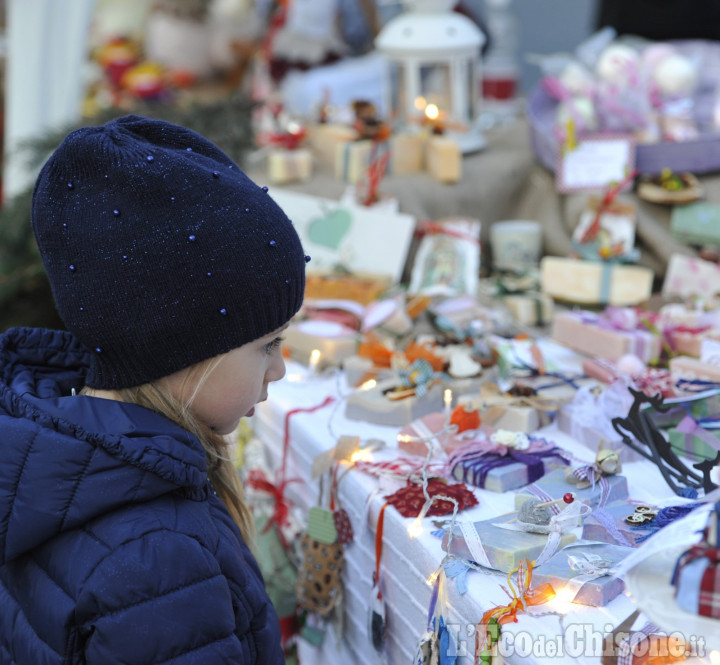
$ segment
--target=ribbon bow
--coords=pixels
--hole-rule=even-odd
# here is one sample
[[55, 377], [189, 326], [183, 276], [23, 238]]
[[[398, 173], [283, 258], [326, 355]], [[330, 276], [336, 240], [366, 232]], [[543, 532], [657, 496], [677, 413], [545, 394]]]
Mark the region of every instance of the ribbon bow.
[[581, 574], [573, 580], [579, 580], [584, 577], [583, 582], [610, 574], [614, 565], [612, 561], [599, 555], [583, 552], [580, 556], [572, 555], [568, 555], [568, 564], [572, 570]]
[[263, 533], [267, 532], [271, 527], [274, 522], [278, 529], [278, 534], [284, 547], [288, 547], [282, 529], [288, 522], [288, 518], [290, 506], [289, 502], [285, 496], [285, 489], [287, 485], [293, 482], [299, 482], [300, 478], [295, 478], [285, 479], [279, 482], [275, 483], [267, 479], [263, 471], [257, 469], [249, 470], [247, 481], [250, 487], [270, 494], [274, 499], [274, 507], [272, 515], [263, 529]]
[[418, 358], [405, 370], [397, 370], [402, 384], [405, 388], [414, 388], [415, 393], [418, 397], [422, 397], [427, 391], [432, 382], [437, 379], [450, 378], [442, 372], [434, 372], [432, 366], [424, 359]]
[[[487, 626], [493, 618], [501, 625], [517, 621], [517, 614], [531, 606], [540, 605], [554, 598], [557, 593], [548, 582], [536, 588], [532, 588], [533, 561], [525, 560], [520, 563], [518, 567], [509, 572], [507, 578], [507, 583], [511, 591], [505, 587], [501, 587], [512, 600], [506, 605], [497, 607], [485, 612], [481, 620], [481, 624]], [[512, 575], [515, 574], [516, 586], [512, 582]]]

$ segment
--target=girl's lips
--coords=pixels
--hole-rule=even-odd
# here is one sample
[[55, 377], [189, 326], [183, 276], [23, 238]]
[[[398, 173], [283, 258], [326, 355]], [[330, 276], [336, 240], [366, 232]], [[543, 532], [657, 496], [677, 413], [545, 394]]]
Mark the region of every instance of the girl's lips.
[[247, 412], [245, 417], [249, 417], [253, 416], [255, 411], [255, 407], [251, 407], [251, 409]]

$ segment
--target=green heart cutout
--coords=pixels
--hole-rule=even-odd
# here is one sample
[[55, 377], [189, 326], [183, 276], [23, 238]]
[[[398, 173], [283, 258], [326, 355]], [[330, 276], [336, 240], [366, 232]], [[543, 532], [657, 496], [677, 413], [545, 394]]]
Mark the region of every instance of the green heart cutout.
[[352, 217], [350, 213], [347, 209], [339, 208], [320, 217], [311, 220], [308, 226], [308, 237], [314, 243], [328, 247], [334, 250], [338, 250], [344, 238], [352, 225]]

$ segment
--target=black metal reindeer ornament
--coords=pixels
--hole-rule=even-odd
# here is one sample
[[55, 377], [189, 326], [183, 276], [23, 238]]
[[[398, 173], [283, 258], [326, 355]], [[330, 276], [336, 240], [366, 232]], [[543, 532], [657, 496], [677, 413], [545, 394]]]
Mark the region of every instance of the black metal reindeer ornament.
[[613, 428], [621, 435], [623, 442], [636, 452], [657, 465], [664, 478], [675, 494], [683, 496], [691, 489], [702, 490], [707, 494], [718, 487], [710, 478], [710, 471], [720, 463], [720, 451], [711, 459], [704, 459], [689, 466], [679, 458], [652, 419], [647, 408], [642, 408], [645, 403], [662, 413], [667, 412], [671, 407], [665, 404], [662, 395], [649, 396], [640, 391], [629, 388], [634, 400], [627, 417], [619, 417], [612, 420]]

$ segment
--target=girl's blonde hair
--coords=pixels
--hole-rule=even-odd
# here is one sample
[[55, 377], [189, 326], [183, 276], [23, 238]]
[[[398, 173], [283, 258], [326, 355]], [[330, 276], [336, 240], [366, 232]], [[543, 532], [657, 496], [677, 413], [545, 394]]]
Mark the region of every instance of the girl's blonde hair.
[[[190, 409], [193, 400], [203, 383], [221, 360], [221, 357], [195, 365], [187, 374], [180, 394], [184, 394], [185, 385], [197, 372], [202, 372], [190, 397], [182, 402], [161, 382], [153, 382], [126, 389], [118, 389], [113, 391], [121, 401], [136, 404], [152, 410], [168, 418], [198, 438], [204, 449], [207, 461], [208, 477], [213, 488], [228, 510], [232, 518], [239, 528], [246, 543], [252, 550], [254, 546], [254, 525], [251, 513], [245, 501], [243, 488], [237, 471], [230, 456], [230, 446], [225, 438], [194, 417]], [[92, 394], [91, 390], [84, 388], [82, 392]]]

